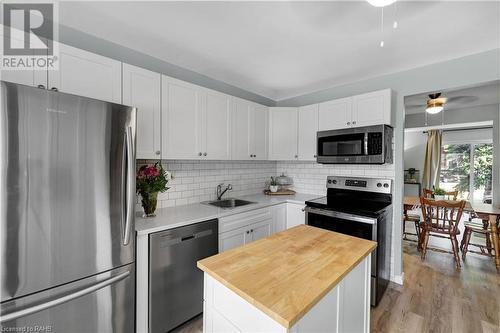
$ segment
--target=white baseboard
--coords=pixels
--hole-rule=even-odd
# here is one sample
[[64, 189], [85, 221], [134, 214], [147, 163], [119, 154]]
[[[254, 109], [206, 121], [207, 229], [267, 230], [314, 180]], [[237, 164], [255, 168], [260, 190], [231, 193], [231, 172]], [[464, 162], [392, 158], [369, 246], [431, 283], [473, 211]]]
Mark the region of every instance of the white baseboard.
[[404, 277], [404, 272], [402, 272], [401, 275], [395, 275], [391, 276], [390, 280], [395, 283], [401, 285], [403, 285]]

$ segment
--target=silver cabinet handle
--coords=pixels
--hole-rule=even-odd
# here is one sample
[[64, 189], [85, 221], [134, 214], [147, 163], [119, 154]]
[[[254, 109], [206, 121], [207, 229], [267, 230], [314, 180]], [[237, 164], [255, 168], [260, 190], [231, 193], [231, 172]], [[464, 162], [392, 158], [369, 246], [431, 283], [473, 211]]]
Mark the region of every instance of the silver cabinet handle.
[[37, 88], [44, 89], [45, 89], [45, 86], [41, 84], [37, 86]]
[[158, 150], [156, 151], [155, 152], [156, 155], [160, 155], [161, 152]]
[[134, 210], [135, 188], [135, 154], [133, 150], [134, 148], [132, 134], [132, 128], [127, 126], [126, 131], [126, 152], [127, 156], [126, 197], [126, 202], [125, 223], [123, 239], [123, 245], [128, 245], [130, 239], [131, 229], [133, 224], [134, 214], [135, 208]]
[[131, 272], [127, 271], [120, 274], [97, 283], [89, 287], [85, 288], [73, 293], [56, 299], [21, 310], [17, 311], [7, 314], [1, 316], [0, 322], [5, 322], [29, 315], [52, 307], [62, 304], [94, 292], [121, 280], [129, 276]]
[[49, 90], [56, 91], [57, 93], [58, 89], [55, 87], [53, 87]]

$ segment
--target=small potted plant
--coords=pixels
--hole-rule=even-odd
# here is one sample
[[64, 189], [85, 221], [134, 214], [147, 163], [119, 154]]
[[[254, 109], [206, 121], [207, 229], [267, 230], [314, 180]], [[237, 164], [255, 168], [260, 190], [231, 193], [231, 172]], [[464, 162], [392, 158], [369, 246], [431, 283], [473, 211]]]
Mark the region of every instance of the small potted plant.
[[278, 191], [278, 185], [277, 181], [275, 177], [271, 177], [270, 185], [269, 186], [269, 190], [274, 193]]
[[143, 217], [154, 217], [157, 204], [157, 198], [158, 194], [166, 191], [170, 188], [166, 186], [171, 178], [169, 173], [164, 169], [160, 162], [157, 162], [153, 165], [145, 165], [140, 167], [137, 173], [136, 180], [136, 192], [141, 195], [141, 201], [144, 212]]
[[434, 199], [437, 200], [443, 200], [445, 199], [445, 195], [446, 191], [445, 190], [438, 187], [434, 188]]

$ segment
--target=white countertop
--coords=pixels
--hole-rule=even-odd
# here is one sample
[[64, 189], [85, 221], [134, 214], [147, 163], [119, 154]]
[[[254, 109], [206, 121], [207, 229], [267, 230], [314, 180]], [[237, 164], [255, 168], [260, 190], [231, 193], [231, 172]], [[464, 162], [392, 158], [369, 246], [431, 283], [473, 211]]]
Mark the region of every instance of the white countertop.
[[136, 218], [135, 229], [138, 235], [142, 235], [169, 229], [231, 215], [284, 203], [289, 203], [304, 204], [306, 201], [323, 196], [321, 195], [305, 194], [297, 193], [293, 195], [270, 196], [263, 194], [257, 194], [238, 197], [236, 198], [254, 202], [256, 203], [229, 209], [224, 209], [200, 203], [186, 205], [159, 209], [156, 212], [156, 217], [146, 219], [142, 218], [142, 212], [137, 213]]

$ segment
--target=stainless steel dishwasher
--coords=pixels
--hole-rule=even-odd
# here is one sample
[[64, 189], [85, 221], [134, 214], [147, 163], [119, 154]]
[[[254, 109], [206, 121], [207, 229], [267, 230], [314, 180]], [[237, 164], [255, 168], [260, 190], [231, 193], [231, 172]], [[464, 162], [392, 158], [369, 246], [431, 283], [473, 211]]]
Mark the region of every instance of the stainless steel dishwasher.
[[196, 261], [218, 253], [218, 219], [208, 221], [151, 234], [149, 240], [149, 324], [150, 332], [167, 332], [201, 313], [203, 309], [203, 272], [196, 267]]

